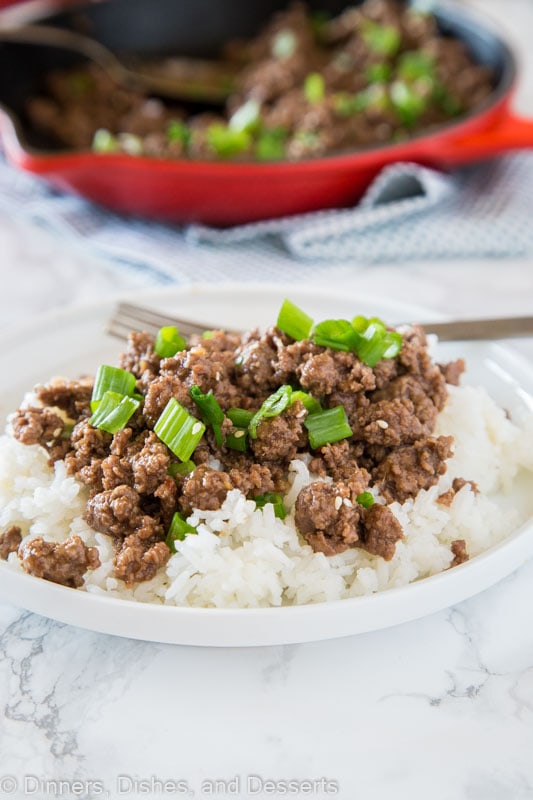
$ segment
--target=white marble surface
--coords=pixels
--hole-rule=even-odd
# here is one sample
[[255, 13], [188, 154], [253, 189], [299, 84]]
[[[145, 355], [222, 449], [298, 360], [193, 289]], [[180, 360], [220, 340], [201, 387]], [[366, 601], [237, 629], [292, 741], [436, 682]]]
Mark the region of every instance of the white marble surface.
[[[328, 790], [299, 791], [292, 797], [339, 797], [345, 800], [526, 800], [533, 797], [533, 565], [531, 561], [501, 584], [454, 608], [397, 628], [343, 640], [276, 648], [216, 650], [163, 646], [94, 634], [59, 624], [6, 605], [0, 605], [0, 797], [179, 797], [178, 784], [159, 785], [153, 781], [184, 780], [199, 798], [203, 779], [226, 779], [226, 790], [217, 797], [283, 797], [279, 794], [254, 794], [246, 789], [246, 776], [258, 775], [265, 779], [329, 779]], [[0, 317], [3, 328], [40, 311], [97, 300], [101, 295], [135, 289], [133, 275], [107, 266], [31, 223], [0, 216]], [[329, 283], [339, 277], [355, 288], [363, 281], [366, 293], [378, 292], [461, 316], [533, 312], [533, 265], [525, 261], [367, 266], [358, 264], [335, 268], [313, 279]], [[529, 50], [533, 19], [532, 0], [477, 0], [476, 4], [495, 16], [524, 53], [525, 72], [518, 98], [522, 111], [533, 110], [533, 64]], [[514, 345], [533, 360], [533, 341]], [[234, 776], [240, 776], [240, 791], [235, 790]]]

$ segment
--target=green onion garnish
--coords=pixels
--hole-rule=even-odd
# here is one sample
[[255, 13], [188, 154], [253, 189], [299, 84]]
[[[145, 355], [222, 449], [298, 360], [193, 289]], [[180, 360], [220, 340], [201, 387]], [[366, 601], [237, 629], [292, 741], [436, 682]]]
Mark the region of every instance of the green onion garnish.
[[247, 429], [255, 413], [241, 408], [230, 408], [226, 413], [227, 417], [230, 419], [234, 426]]
[[285, 149], [288, 133], [280, 127], [274, 129], [264, 129], [258, 135], [255, 147], [255, 154], [258, 159], [266, 161], [280, 159], [285, 156]]
[[324, 445], [336, 442], [351, 436], [352, 432], [343, 406], [340, 405], [333, 408], [329, 409], [310, 415], [304, 420], [304, 424], [308, 431], [309, 441], [312, 448], [316, 449]]
[[156, 354], [163, 358], [169, 358], [174, 356], [177, 352], [185, 349], [187, 345], [186, 341], [179, 333], [178, 329], [174, 326], [165, 326], [160, 328], [157, 334], [154, 345], [154, 350]]
[[361, 33], [364, 40], [368, 47], [374, 52], [380, 55], [389, 57], [395, 55], [399, 49], [401, 44], [401, 34], [397, 27], [389, 25], [382, 25], [371, 20], [365, 20], [362, 27]]
[[168, 124], [166, 131], [167, 141], [170, 143], [181, 142], [186, 149], [190, 141], [191, 133], [189, 127], [181, 120], [171, 120]]
[[249, 434], [254, 440], [257, 436], [257, 427], [264, 419], [278, 416], [290, 405], [291, 401], [292, 389], [290, 385], [282, 385], [278, 390], [269, 396], [263, 403], [259, 410], [253, 416], [249, 424]]
[[357, 351], [360, 338], [357, 332], [349, 321], [340, 319], [341, 320], [327, 320], [314, 326], [312, 337], [315, 344], [325, 347], [329, 347], [333, 349], [347, 351]]
[[274, 508], [274, 513], [277, 518], [284, 520], [287, 513], [284, 505], [282, 496], [279, 494], [270, 492], [253, 498], [257, 508], [263, 508], [268, 504], [272, 504]]
[[202, 339], [205, 340], [209, 340], [213, 338], [215, 332], [212, 330], [207, 330], [202, 333]]
[[116, 135], [115, 137], [108, 129], [98, 129], [94, 135], [92, 143], [92, 150], [97, 153], [111, 153], [118, 152], [120, 148]]
[[399, 58], [397, 71], [399, 79], [409, 82], [415, 81], [421, 79], [433, 80], [435, 73], [435, 61], [433, 57], [427, 53], [420, 51], [409, 51], [402, 54]]
[[334, 97], [334, 101], [335, 111], [342, 116], [348, 116], [359, 113], [371, 108], [384, 111], [389, 107], [390, 102], [386, 88], [382, 83], [373, 83], [365, 89], [355, 94], [337, 93]]
[[322, 407], [318, 401], [313, 397], [309, 394], [305, 392], [300, 390], [292, 391], [291, 405], [298, 399], [310, 414], [316, 413], [322, 411]]
[[372, 318], [368, 319], [362, 316], [354, 317], [352, 324], [360, 336], [360, 342], [357, 349], [357, 353], [361, 361], [373, 368], [382, 358], [392, 358], [397, 356], [401, 349], [403, 341], [401, 334], [386, 330], [385, 324], [379, 318]]
[[221, 426], [224, 420], [224, 414], [217, 400], [211, 390], [205, 395], [198, 386], [194, 385], [190, 388], [189, 393], [199, 410], [204, 423], [211, 425], [214, 433], [216, 443], [218, 447], [222, 447], [223, 440]]
[[188, 461], [205, 432], [205, 425], [199, 420], [186, 411], [175, 398], [171, 398], [163, 411], [154, 427], [154, 431], [161, 441], [183, 462]]
[[225, 439], [225, 443], [227, 447], [233, 450], [241, 452], [246, 452], [248, 448], [248, 432], [242, 428], [238, 428], [235, 432], [227, 434]]
[[248, 131], [243, 130], [239, 131], [233, 130], [222, 124], [217, 123], [210, 126], [207, 130], [207, 141], [209, 145], [220, 158], [230, 157], [239, 154], [248, 150], [251, 144], [252, 140]]
[[108, 391], [121, 395], [131, 396], [135, 393], [136, 379], [133, 374], [125, 370], [115, 367], [107, 365], [101, 365], [98, 369], [95, 379], [91, 400], [91, 410], [94, 412], [98, 406], [99, 402]]
[[415, 124], [428, 107], [428, 99], [417, 90], [416, 86], [410, 85], [402, 81], [396, 81], [391, 85], [390, 92], [390, 96], [394, 110], [403, 124], [409, 127]]
[[173, 553], [177, 553], [175, 545], [175, 540], [183, 541], [187, 535], [193, 534], [197, 534], [197, 529], [193, 526], [187, 523], [185, 519], [176, 511], [173, 516], [166, 540], [166, 544]]
[[309, 338], [310, 333], [313, 326], [313, 320], [303, 311], [289, 300], [285, 298], [279, 312], [276, 325], [278, 329], [282, 331], [297, 341]]
[[197, 467], [191, 460], [184, 462], [175, 462], [170, 464], [167, 471], [169, 476], [174, 477], [181, 476], [185, 476], [191, 473]]
[[370, 65], [366, 70], [366, 76], [368, 81], [372, 83], [385, 83], [390, 79], [392, 72], [391, 65], [386, 62], [379, 62]]
[[261, 106], [259, 102], [252, 98], [246, 102], [236, 110], [230, 118], [228, 124], [229, 130], [237, 132], [247, 132], [252, 133], [257, 130], [260, 122], [260, 116]]
[[273, 56], [278, 59], [283, 59], [290, 58], [295, 53], [297, 45], [297, 41], [294, 33], [290, 30], [281, 30], [276, 34], [272, 44], [271, 51]]
[[304, 83], [304, 94], [307, 101], [311, 104], [316, 104], [321, 102], [325, 96], [325, 82], [323, 76], [319, 73], [314, 72], [306, 76]]
[[365, 508], [370, 508], [376, 502], [371, 492], [365, 491], [367, 492], [360, 493], [356, 498], [357, 503]]
[[143, 154], [143, 141], [138, 135], [125, 132], [117, 135], [117, 140], [121, 151], [133, 156], [138, 156]]
[[100, 429], [112, 434], [124, 429], [132, 416], [139, 407], [141, 402], [133, 398], [123, 395], [113, 391], [106, 391], [99, 402], [96, 410], [89, 419], [89, 424], [96, 428]]

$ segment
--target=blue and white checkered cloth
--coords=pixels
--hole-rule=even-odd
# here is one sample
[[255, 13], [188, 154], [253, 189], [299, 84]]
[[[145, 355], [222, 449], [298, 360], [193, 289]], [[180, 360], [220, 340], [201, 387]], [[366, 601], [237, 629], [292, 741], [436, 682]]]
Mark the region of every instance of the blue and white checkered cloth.
[[413, 164], [399, 164], [388, 167], [378, 176], [358, 205], [350, 209], [318, 212], [220, 230], [199, 225], [182, 227], [122, 217], [78, 198], [58, 193], [31, 175], [15, 170], [0, 161], [0, 210], [29, 218], [102, 258], [146, 275], [146, 283], [236, 280], [287, 280], [287, 271], [304, 261], [307, 272], [317, 274], [329, 266], [351, 261], [362, 264], [419, 260], [521, 257], [533, 257], [533, 154], [522, 153], [461, 170], [450, 176]]

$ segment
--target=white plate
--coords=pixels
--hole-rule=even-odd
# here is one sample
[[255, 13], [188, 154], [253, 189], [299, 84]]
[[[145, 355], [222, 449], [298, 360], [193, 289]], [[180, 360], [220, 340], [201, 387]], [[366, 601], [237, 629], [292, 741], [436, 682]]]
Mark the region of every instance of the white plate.
[[[457, 568], [404, 587], [369, 596], [307, 606], [240, 610], [183, 608], [145, 604], [97, 596], [67, 588], [11, 570], [6, 564], [0, 564], [0, 596], [13, 604], [66, 623], [101, 632], [158, 642], [212, 646], [251, 646], [293, 643], [338, 637], [379, 629], [421, 617], [456, 603], [487, 588], [520, 566], [533, 552], [533, 519], [500, 544]], [[21, 330], [0, 337], [0, 412], [2, 416], [17, 407], [23, 394], [35, 383], [61, 374], [73, 377], [95, 370], [100, 363], [112, 361], [120, 352], [120, 343], [104, 335], [104, 326], [113, 309], [110, 302], [97, 307], [60, 313], [39, 319]], [[427, 315], [419, 309], [380, 299], [292, 286], [247, 285], [211, 287], [175, 287], [134, 298], [140, 303], [222, 327], [243, 328], [273, 324], [283, 297], [289, 297], [316, 318], [350, 317], [357, 313], [377, 315], [392, 323], [420, 319]], [[533, 409], [533, 369], [527, 362], [503, 346], [481, 343], [442, 346], [438, 354], [443, 360], [463, 355], [469, 364], [468, 382], [484, 385], [498, 403], [516, 417]], [[531, 492], [524, 486], [521, 500], [528, 502]]]

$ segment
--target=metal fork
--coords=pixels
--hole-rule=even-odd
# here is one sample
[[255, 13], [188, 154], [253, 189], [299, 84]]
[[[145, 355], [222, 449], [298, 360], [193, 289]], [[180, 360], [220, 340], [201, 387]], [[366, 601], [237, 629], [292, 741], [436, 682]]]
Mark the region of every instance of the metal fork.
[[[447, 322], [420, 322], [427, 333], [437, 334], [441, 341], [492, 340], [533, 336], [533, 316], [522, 317], [462, 320]], [[188, 320], [157, 312], [147, 308], [128, 303], [119, 303], [106, 329], [108, 333], [118, 338], [125, 340], [131, 331], [143, 331], [155, 335], [162, 326], [175, 325], [183, 335], [200, 334], [213, 328], [212, 324]]]

